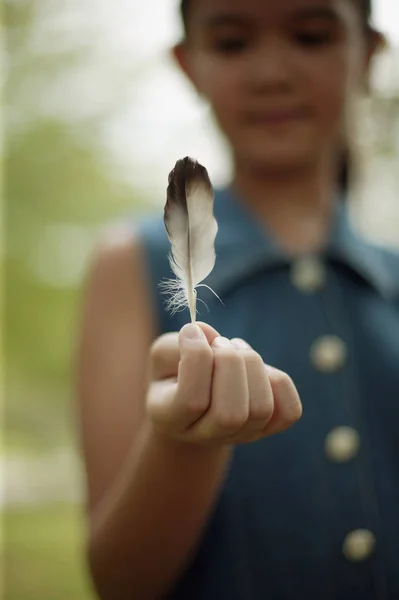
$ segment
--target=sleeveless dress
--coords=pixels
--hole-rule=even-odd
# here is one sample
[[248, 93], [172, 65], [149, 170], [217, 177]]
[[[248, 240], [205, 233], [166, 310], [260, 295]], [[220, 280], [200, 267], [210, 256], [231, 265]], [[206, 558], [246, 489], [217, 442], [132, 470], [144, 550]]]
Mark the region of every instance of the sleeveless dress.
[[[171, 600], [399, 600], [399, 254], [366, 242], [351, 229], [344, 202], [337, 201], [330, 239], [321, 253], [291, 260], [229, 189], [215, 191], [215, 215], [220, 229], [216, 238], [216, 266], [206, 281], [222, 299], [223, 305], [204, 287], [197, 292], [209, 308], [200, 303], [198, 319], [206, 321], [226, 337], [243, 337], [260, 353], [264, 361], [287, 372], [295, 382], [303, 404], [303, 417], [292, 428], [278, 435], [235, 448], [230, 470], [191, 562], [167, 599]], [[143, 221], [140, 228], [159, 333], [179, 330], [189, 319], [188, 311], [169, 316], [158, 286], [162, 279], [172, 277], [167, 257], [170, 247], [161, 218]]]

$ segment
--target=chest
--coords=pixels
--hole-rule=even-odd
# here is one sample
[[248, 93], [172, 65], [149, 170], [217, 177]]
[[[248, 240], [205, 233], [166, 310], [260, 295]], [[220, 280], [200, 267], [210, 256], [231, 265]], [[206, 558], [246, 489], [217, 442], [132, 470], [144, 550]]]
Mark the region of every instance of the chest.
[[[311, 565], [319, 570], [320, 580], [310, 573], [306, 585], [323, 587], [327, 581], [334, 582], [345, 580], [347, 588], [351, 585], [362, 594], [379, 585], [375, 573], [391, 586], [399, 585], [395, 575], [399, 570], [399, 523], [397, 509], [399, 505], [399, 430], [399, 309], [385, 301], [370, 287], [347, 272], [332, 267], [326, 270], [324, 284], [316, 291], [306, 293], [293, 283], [292, 274], [287, 268], [259, 276], [224, 298], [225, 307], [217, 306], [210, 316], [211, 323], [227, 337], [242, 336], [262, 355], [264, 361], [289, 373], [298, 388], [304, 408], [300, 422], [284, 433], [236, 450], [234, 470], [227, 485], [242, 490], [241, 502], [248, 512], [243, 525], [251, 542], [248, 546], [276, 559], [276, 570], [285, 564], [296, 587]], [[378, 554], [356, 566], [342, 554], [345, 541], [356, 530], [368, 531], [378, 542]], [[265, 519], [265, 513], [274, 515], [272, 520]]]

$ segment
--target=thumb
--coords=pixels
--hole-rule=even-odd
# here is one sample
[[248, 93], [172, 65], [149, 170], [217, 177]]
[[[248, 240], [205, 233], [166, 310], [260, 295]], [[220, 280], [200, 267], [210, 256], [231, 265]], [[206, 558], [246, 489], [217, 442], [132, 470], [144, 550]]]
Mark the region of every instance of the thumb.
[[221, 335], [219, 332], [210, 325], [206, 323], [198, 321], [194, 324], [199, 327], [205, 335], [210, 346], [211, 345], [212, 345], [213, 340]]

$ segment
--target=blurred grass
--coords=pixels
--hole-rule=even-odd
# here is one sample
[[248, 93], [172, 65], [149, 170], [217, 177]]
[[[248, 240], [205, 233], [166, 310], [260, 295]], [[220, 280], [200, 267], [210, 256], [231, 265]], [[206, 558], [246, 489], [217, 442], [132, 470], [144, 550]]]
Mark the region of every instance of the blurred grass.
[[3, 533], [5, 541], [4, 571], [5, 595], [4, 600], [93, 600], [87, 576], [84, 568], [82, 554], [82, 534], [81, 519], [78, 506], [62, 504], [60, 505], [8, 509], [3, 512]]

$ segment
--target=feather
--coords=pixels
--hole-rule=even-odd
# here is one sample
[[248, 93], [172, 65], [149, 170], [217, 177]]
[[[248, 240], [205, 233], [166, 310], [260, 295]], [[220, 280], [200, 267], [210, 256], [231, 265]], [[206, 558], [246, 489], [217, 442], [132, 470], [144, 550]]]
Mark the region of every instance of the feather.
[[177, 161], [174, 169], [170, 172], [168, 181], [167, 196], [164, 212], [164, 222], [167, 234], [171, 244], [171, 251], [169, 255], [170, 266], [176, 276], [176, 280], [169, 280], [161, 284], [164, 292], [169, 294], [168, 307], [173, 313], [188, 306], [192, 322], [196, 321], [196, 287], [207, 277], [214, 267], [216, 258], [214, 244], [218, 227], [213, 212], [214, 197], [212, 188], [206, 168], [193, 159], [188, 157]]

